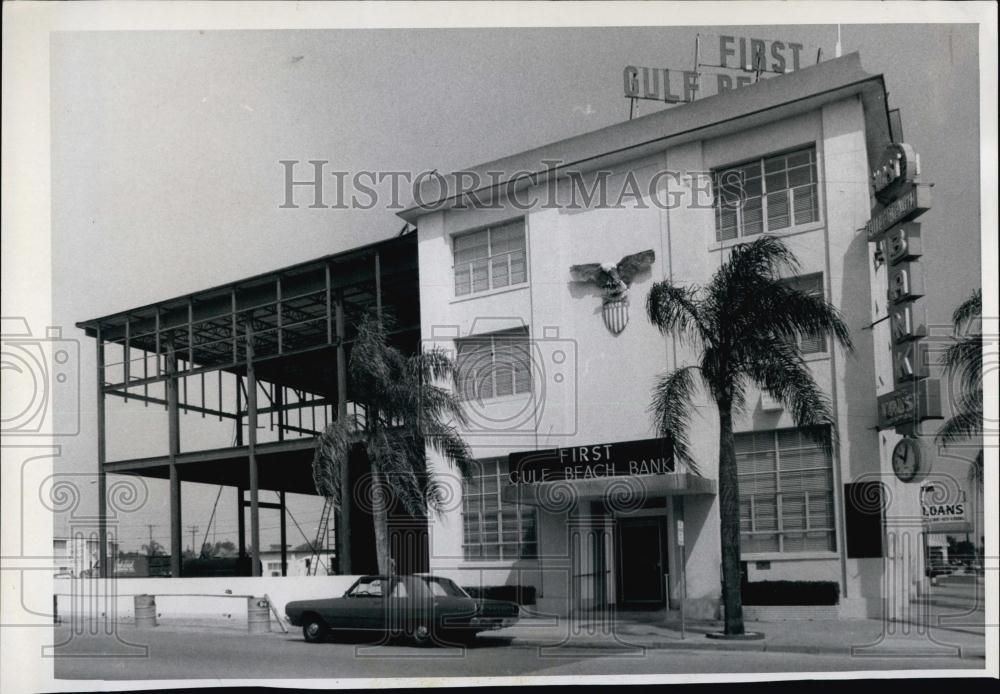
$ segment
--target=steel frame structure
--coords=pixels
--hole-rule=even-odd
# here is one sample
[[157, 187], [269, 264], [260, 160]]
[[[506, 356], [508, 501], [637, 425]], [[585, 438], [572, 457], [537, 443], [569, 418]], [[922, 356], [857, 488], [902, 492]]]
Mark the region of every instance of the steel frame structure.
[[[243, 506], [250, 506], [250, 556], [253, 576], [261, 575], [259, 509], [279, 508], [284, 549], [285, 493], [315, 493], [309, 469], [317, 436], [331, 420], [345, 416], [352, 406], [347, 387], [347, 360], [356, 322], [365, 311], [390, 312], [396, 320], [390, 338], [404, 351], [417, 350], [420, 337], [416, 233], [409, 234], [160, 302], [77, 323], [96, 343], [98, 506], [101, 577], [108, 576], [107, 473], [167, 478], [170, 484], [171, 577], [182, 575], [181, 481], [235, 485], [239, 491], [239, 555], [246, 556]], [[106, 399], [110, 396], [166, 408], [168, 419], [167, 454], [121, 460], [107, 460]], [[225, 448], [181, 450], [181, 412], [235, 422], [235, 440]], [[341, 570], [350, 570], [350, 539], [336, 533]], [[262, 414], [268, 416], [268, 428], [277, 432], [277, 441], [258, 442]], [[280, 504], [268, 504], [258, 499], [261, 488], [279, 492]], [[338, 518], [351, 509], [338, 507]], [[257, 402], [262, 393], [267, 403]]]

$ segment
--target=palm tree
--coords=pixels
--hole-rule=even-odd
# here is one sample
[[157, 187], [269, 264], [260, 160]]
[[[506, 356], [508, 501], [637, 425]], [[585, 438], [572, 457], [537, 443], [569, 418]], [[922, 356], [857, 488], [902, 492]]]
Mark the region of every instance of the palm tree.
[[165, 554], [164, 550], [161, 544], [155, 540], [153, 540], [148, 544], [143, 544], [141, 548], [144, 553], [149, 557], [156, 556], [164, 556]]
[[[454, 365], [446, 352], [437, 347], [408, 356], [388, 342], [392, 319], [388, 316], [376, 317], [365, 314], [358, 325], [348, 365], [348, 381], [352, 402], [357, 403], [363, 414], [351, 414], [330, 424], [319, 437], [312, 466], [314, 482], [319, 494], [337, 499], [352, 492], [340, 483], [354, 445], [363, 445], [370, 467], [369, 483], [379, 571], [384, 574], [394, 573], [390, 558], [387, 518], [389, 494], [398, 500], [410, 515], [425, 515], [430, 510], [440, 510], [444, 498], [443, 489], [427, 468], [426, 445], [441, 455], [465, 477], [471, 475], [471, 453], [456, 428], [468, 422], [459, 401], [452, 392], [437, 383], [454, 377]], [[337, 532], [350, 533], [350, 519], [344, 518]]]
[[674, 334], [695, 348], [699, 362], [662, 374], [656, 383], [650, 409], [658, 435], [671, 439], [676, 458], [699, 472], [691, 456], [687, 430], [696, 387], [699, 380], [717, 405], [719, 420], [719, 482], [725, 635], [744, 634], [740, 572], [740, 527], [739, 494], [732, 415], [744, 407], [747, 384], [752, 383], [788, 407], [796, 424], [827, 445], [831, 445], [834, 420], [828, 398], [820, 391], [802, 357], [798, 337], [833, 335], [848, 351], [853, 349], [847, 328], [837, 309], [822, 298], [796, 289], [779, 279], [782, 273], [796, 275], [800, 266], [791, 251], [779, 239], [763, 236], [734, 248], [707, 286], [678, 287], [665, 280], [652, 286], [647, 301], [647, 317], [664, 334]]
[[[983, 342], [981, 331], [962, 335], [982, 314], [981, 289], [977, 289], [953, 312], [955, 340], [940, 358], [947, 377], [959, 379], [960, 393], [955, 403], [952, 415], [939, 430], [936, 437], [939, 443], [946, 445], [982, 434], [983, 418], [982, 361]], [[974, 467], [971, 474], [977, 474]]]

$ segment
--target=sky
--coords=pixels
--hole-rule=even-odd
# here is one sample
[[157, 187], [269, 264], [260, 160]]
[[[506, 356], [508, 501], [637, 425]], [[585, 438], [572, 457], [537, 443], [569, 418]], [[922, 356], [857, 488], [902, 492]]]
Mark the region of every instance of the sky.
[[[622, 95], [622, 70], [626, 64], [690, 69], [698, 32], [803, 42], [809, 62], [834, 55], [837, 25], [786, 26], [514, 29], [61, 32], [51, 36], [53, 317], [69, 338], [81, 340], [81, 435], [65, 441], [57, 470], [89, 473], [95, 469], [94, 346], [73, 323], [150, 303], [395, 235], [403, 224], [393, 210], [284, 209], [283, 160], [325, 160], [339, 170], [452, 171], [626, 120], [629, 102]], [[972, 25], [843, 25], [841, 36], [843, 53], [858, 51], [867, 72], [884, 74], [891, 107], [901, 109], [906, 139], [921, 156], [923, 180], [934, 183], [934, 207], [923, 216], [928, 322], [947, 326], [953, 308], [980, 284], [978, 30]], [[130, 516], [121, 540], [126, 549], [147, 542], [149, 522], [159, 543], [167, 544], [166, 483], [149, 481], [150, 502]], [[140, 424], [151, 414], [109, 402], [109, 426], [137, 446], [153, 431]], [[189, 485], [184, 498], [184, 525], [207, 526], [218, 488]], [[219, 505], [215, 539], [233, 539], [235, 492], [227, 488]], [[307, 535], [313, 533], [320, 509], [315, 499], [295, 498], [291, 509]], [[277, 519], [262, 518], [263, 545], [277, 541]], [[303, 541], [290, 522], [290, 543]], [[659, 106], [641, 101], [640, 115]]]

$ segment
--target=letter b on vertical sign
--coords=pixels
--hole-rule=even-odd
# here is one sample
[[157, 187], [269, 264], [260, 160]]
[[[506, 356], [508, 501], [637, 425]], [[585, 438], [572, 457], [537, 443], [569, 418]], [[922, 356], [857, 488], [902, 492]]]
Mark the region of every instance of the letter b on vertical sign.
[[914, 222], [901, 224], [887, 232], [884, 243], [884, 248], [889, 264], [894, 266], [904, 261], [917, 260], [922, 254], [920, 228], [920, 224]]

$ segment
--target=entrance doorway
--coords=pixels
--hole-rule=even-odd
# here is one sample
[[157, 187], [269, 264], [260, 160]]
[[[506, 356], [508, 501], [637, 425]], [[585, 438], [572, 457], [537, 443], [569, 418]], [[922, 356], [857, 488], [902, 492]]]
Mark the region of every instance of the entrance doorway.
[[666, 601], [664, 574], [667, 564], [665, 527], [664, 518], [660, 517], [618, 519], [616, 524], [617, 566], [617, 590], [618, 604], [625, 609], [662, 609]]

